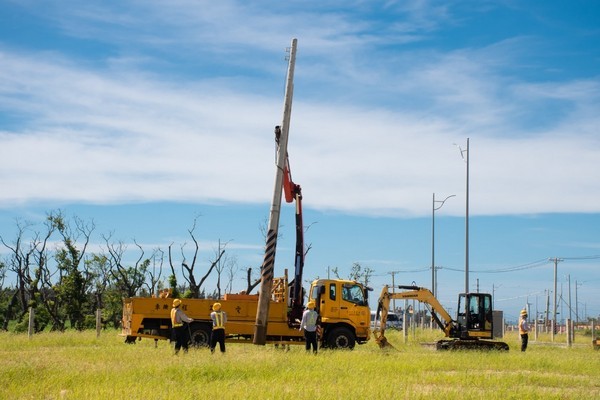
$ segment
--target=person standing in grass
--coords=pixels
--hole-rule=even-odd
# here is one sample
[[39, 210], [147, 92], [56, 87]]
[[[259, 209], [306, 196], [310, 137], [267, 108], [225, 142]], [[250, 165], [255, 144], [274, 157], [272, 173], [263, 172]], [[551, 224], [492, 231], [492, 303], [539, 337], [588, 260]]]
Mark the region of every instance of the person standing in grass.
[[527, 321], [527, 317], [528, 317], [526, 309], [522, 309], [520, 313], [519, 327], [519, 331], [521, 339], [521, 351], [525, 353], [528, 343], [528, 335], [529, 329], [530, 329]]
[[180, 299], [174, 299], [172, 306], [171, 313], [171, 319], [173, 334], [175, 341], [175, 355], [177, 355], [183, 346], [184, 352], [188, 352], [188, 345], [189, 339], [188, 332], [189, 330], [187, 324], [193, 321], [193, 319], [188, 317], [180, 308], [181, 303], [182, 303]]
[[225, 344], [225, 324], [227, 321], [227, 314], [221, 310], [221, 304], [217, 302], [212, 305], [213, 312], [210, 315], [212, 322], [213, 326], [211, 334], [210, 347], [211, 353], [214, 353], [215, 349], [217, 343], [219, 343], [221, 353], [225, 353], [226, 349]]
[[306, 342], [306, 351], [310, 351], [311, 347], [316, 355], [318, 346], [317, 339], [317, 328], [318, 314], [315, 310], [316, 305], [314, 301], [310, 301], [307, 305], [307, 309], [303, 313], [301, 322], [299, 330], [302, 331], [303, 329]]

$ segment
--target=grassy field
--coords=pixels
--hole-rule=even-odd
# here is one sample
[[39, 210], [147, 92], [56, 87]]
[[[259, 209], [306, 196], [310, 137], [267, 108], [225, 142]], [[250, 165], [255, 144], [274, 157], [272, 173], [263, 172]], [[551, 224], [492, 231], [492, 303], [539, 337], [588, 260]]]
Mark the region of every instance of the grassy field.
[[485, 352], [438, 352], [418, 343], [435, 340], [440, 337], [430, 331], [420, 332], [406, 343], [398, 332], [390, 332], [388, 336], [397, 349], [382, 351], [373, 342], [360, 346], [352, 351], [322, 351], [317, 355], [307, 354], [301, 346], [292, 346], [289, 351], [271, 346], [256, 346], [249, 344], [228, 344], [227, 354], [212, 354], [206, 349], [196, 349], [175, 357], [169, 344], [161, 340], [156, 348], [153, 340], [143, 340], [127, 346], [115, 331], [107, 331], [97, 338], [95, 332], [42, 333], [29, 339], [27, 335], [0, 333], [0, 399], [292, 399], [423, 399], [427, 398], [478, 399], [585, 399], [600, 398], [600, 352], [593, 350], [588, 339], [582, 339], [572, 348], [533, 342], [526, 353], [520, 353], [517, 335], [513, 334], [504, 339], [512, 349], [507, 353]]

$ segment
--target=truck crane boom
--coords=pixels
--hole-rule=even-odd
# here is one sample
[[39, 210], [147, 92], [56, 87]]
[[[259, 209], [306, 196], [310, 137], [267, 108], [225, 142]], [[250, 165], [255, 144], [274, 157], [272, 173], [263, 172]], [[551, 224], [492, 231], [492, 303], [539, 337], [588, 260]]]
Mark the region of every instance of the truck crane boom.
[[[289, 155], [286, 155], [286, 159], [283, 177], [283, 190], [285, 199], [287, 203], [296, 202], [295, 220], [296, 230], [295, 261], [295, 269], [291, 295], [291, 308], [289, 316], [289, 322], [290, 326], [296, 324], [296, 319], [302, 318], [303, 308], [303, 304], [302, 281], [305, 255], [304, 246], [304, 232], [302, 212], [302, 190], [300, 185], [293, 183], [289, 161]], [[278, 127], [276, 127], [276, 141], [277, 137]]]

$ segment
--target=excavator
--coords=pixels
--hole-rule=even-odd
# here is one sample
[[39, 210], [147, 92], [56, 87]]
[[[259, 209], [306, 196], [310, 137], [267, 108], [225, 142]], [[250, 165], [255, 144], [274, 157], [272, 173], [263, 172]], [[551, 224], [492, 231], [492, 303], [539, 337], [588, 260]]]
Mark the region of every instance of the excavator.
[[379, 297], [376, 319], [381, 321], [373, 332], [376, 342], [381, 348], [392, 347], [385, 336], [385, 329], [391, 300], [395, 299], [416, 300], [425, 304], [430, 310], [432, 317], [448, 339], [439, 340], [436, 344], [436, 350], [491, 350], [508, 351], [509, 347], [506, 343], [491, 340], [493, 336], [492, 295], [484, 293], [459, 293], [457, 317], [455, 321], [429, 289], [416, 286], [396, 286], [400, 291], [390, 292], [390, 287], [385, 285]]

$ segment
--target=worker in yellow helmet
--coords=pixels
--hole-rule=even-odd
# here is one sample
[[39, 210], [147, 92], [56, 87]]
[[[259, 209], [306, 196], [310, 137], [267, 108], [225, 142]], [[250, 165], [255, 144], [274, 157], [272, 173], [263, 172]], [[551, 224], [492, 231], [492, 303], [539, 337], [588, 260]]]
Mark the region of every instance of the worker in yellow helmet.
[[210, 315], [212, 322], [213, 327], [212, 328], [210, 343], [210, 347], [211, 353], [214, 353], [215, 349], [217, 343], [219, 343], [221, 353], [225, 353], [226, 349], [225, 344], [225, 324], [227, 321], [227, 314], [221, 310], [221, 305], [219, 302], [215, 302], [212, 307], [213, 311]]
[[193, 319], [188, 317], [180, 307], [183, 302], [179, 299], [174, 299], [172, 305], [171, 314], [172, 335], [175, 341], [175, 354], [177, 355], [183, 346], [184, 352], [188, 351], [189, 336], [188, 334], [189, 330], [187, 323], [193, 322]]
[[319, 316], [316, 310], [315, 312], [316, 305], [314, 301], [310, 301], [307, 305], [307, 309], [303, 313], [301, 322], [299, 330], [304, 332], [305, 339], [306, 343], [306, 351], [311, 351], [311, 346], [316, 355], [318, 346], [317, 341], [317, 336], [318, 320]]
[[519, 331], [521, 339], [521, 351], [525, 353], [528, 343], [528, 339], [529, 325], [527, 321], [528, 314], [526, 309], [522, 309], [520, 313], [520, 318], [518, 326], [519, 326]]

